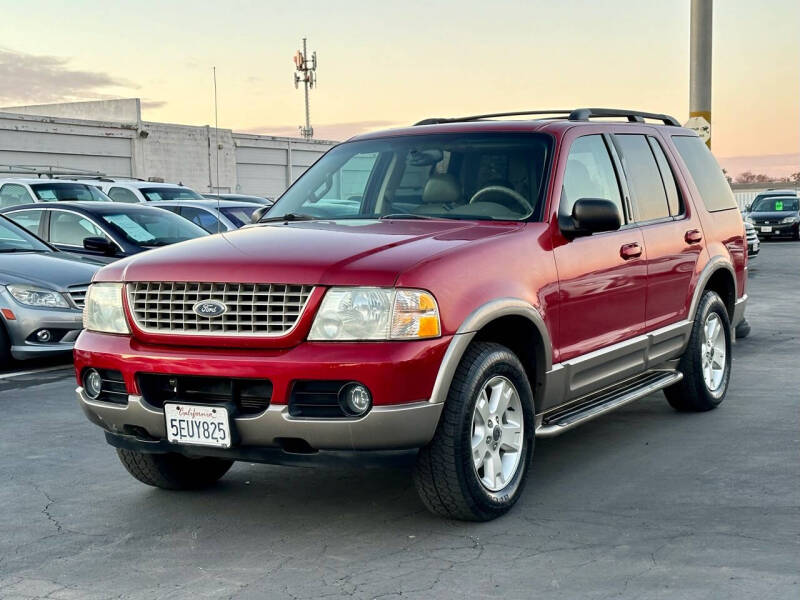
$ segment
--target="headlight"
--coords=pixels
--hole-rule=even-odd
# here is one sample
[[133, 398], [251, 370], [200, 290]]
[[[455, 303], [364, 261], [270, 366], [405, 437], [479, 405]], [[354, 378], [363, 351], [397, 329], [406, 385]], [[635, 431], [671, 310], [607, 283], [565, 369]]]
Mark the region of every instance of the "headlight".
[[83, 316], [83, 325], [85, 329], [98, 332], [124, 334], [130, 333], [125, 318], [122, 299], [123, 283], [96, 283], [90, 285], [85, 299], [85, 306]]
[[308, 339], [313, 341], [379, 340], [394, 339], [419, 339], [440, 336], [440, 325], [438, 309], [434, 298], [430, 293], [420, 290], [367, 287], [341, 287], [328, 289], [315, 318]]
[[792, 216], [788, 217], [786, 217], [782, 219], [781, 223], [787, 224], [789, 223], [793, 223], [799, 218]]
[[747, 223], [754, 224], [754, 221], [752, 217], [748, 216], [745, 219], [745, 220]]
[[70, 308], [70, 306], [62, 294], [58, 292], [44, 288], [30, 285], [20, 284], [7, 285], [7, 289], [14, 299], [20, 303], [29, 306], [43, 308]]

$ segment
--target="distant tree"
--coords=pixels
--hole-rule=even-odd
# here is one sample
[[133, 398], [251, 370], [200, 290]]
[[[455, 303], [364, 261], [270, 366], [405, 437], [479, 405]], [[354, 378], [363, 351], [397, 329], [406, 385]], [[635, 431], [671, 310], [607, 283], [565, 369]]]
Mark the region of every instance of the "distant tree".
[[800, 183], [800, 171], [793, 173], [788, 177], [788, 181], [794, 183]]
[[756, 174], [751, 171], [745, 171], [737, 176], [735, 180], [737, 184], [738, 183], [758, 183], [769, 182], [774, 180], [768, 176], [764, 174]]
[[728, 183], [729, 184], [733, 183], [733, 179], [728, 173], [727, 169], [723, 168], [722, 171]]

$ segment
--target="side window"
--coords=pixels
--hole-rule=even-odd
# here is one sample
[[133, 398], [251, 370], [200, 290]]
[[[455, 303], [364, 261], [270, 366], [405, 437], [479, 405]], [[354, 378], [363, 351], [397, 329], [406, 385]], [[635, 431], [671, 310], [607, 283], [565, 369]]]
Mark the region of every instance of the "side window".
[[601, 135], [590, 135], [576, 139], [571, 146], [564, 175], [563, 192], [559, 210], [561, 214], [570, 215], [575, 202], [582, 198], [598, 198], [612, 201], [618, 206], [622, 222], [625, 220], [619, 185], [607, 147]]
[[636, 221], [643, 222], [670, 216], [664, 184], [649, 143], [645, 135], [617, 134], [614, 137], [628, 182]]
[[217, 233], [218, 229], [225, 232], [226, 228], [220, 226], [219, 221], [213, 214], [205, 210], [192, 207], [187, 207], [185, 206], [180, 208], [180, 215], [194, 223], [210, 233]]
[[647, 137], [657, 162], [665, 189], [670, 213], [673, 217], [683, 213], [683, 208], [675, 179], [663, 150], [659, 142], [654, 137]]
[[109, 191], [108, 195], [114, 202], [131, 203], [138, 203], [139, 201], [134, 193], [127, 189], [119, 187], [112, 187]]
[[17, 205], [30, 203], [34, 202], [30, 195], [24, 186], [17, 184], [4, 184], [0, 190], [0, 208], [4, 208]]
[[719, 165], [706, 145], [698, 136], [673, 136], [673, 141], [695, 184], [708, 211], [712, 212], [737, 208], [737, 204], [730, 187]]
[[43, 214], [43, 210], [39, 209], [32, 210], [26, 210], [16, 211], [6, 216], [19, 225], [39, 236], [39, 229]]
[[88, 219], [78, 214], [57, 210], [51, 212], [50, 219], [50, 242], [54, 244], [60, 244], [78, 247], [83, 247], [83, 240], [88, 237], [102, 237], [108, 239], [106, 235], [93, 223]]

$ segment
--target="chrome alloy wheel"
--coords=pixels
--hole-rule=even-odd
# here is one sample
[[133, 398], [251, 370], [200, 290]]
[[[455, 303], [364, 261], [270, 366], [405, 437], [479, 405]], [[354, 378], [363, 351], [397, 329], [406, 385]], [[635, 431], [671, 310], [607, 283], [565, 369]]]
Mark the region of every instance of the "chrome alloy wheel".
[[524, 421], [521, 401], [518, 392], [510, 380], [502, 376], [494, 376], [486, 383], [481, 390], [473, 412], [471, 445], [473, 466], [483, 486], [491, 492], [499, 491], [509, 484], [517, 472], [523, 453], [523, 439]]
[[723, 330], [724, 324], [716, 313], [710, 312], [705, 320], [703, 342], [701, 349], [701, 359], [703, 376], [707, 389], [711, 392], [717, 392], [723, 383], [726, 369], [726, 337]]

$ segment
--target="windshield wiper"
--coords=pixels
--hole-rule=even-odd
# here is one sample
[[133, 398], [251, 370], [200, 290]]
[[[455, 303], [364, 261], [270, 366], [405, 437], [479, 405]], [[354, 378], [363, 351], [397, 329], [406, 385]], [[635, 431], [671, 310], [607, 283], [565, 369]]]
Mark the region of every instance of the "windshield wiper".
[[319, 219], [321, 218], [306, 214], [288, 213], [281, 216], [270, 216], [259, 220], [258, 223], [281, 222], [306, 221]]
[[407, 219], [411, 220], [416, 219], [427, 220], [443, 218], [448, 218], [444, 217], [423, 215], [412, 213], [393, 213], [395, 214], [390, 214], [379, 217], [380, 220], [391, 219]]

